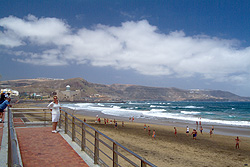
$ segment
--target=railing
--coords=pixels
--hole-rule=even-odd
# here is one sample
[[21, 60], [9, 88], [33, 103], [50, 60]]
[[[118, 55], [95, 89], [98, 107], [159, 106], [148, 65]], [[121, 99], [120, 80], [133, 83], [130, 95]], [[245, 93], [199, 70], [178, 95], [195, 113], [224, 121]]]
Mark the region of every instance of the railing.
[[[62, 109], [61, 112], [60, 119], [58, 124], [59, 128], [64, 128], [64, 133], [70, 136], [72, 140], [76, 143], [81, 147], [82, 151], [84, 151], [94, 160], [94, 164], [98, 164], [98, 165], [107, 167], [111, 166], [115, 167], [124, 166], [132, 166], [139, 167], [139, 166], [143, 167], [150, 166], [155, 167], [155, 165], [133, 152], [117, 142], [107, 136], [75, 116], [73, 111], [69, 109]], [[22, 121], [16, 123], [15, 120], [15, 126], [41, 125], [45, 126], [51, 124], [51, 115], [49, 116], [47, 115], [51, 112], [46, 108], [37, 108], [39, 109], [34, 108], [30, 109], [26, 108], [27, 109], [18, 108], [17, 110], [25, 110], [25, 112], [14, 112], [19, 115]], [[27, 112], [27, 110], [34, 110], [31, 112]], [[35, 111], [40, 110], [40, 113]]]
[[19, 160], [17, 145], [17, 142], [15, 136], [15, 132], [13, 124], [13, 116], [11, 111], [12, 110], [8, 108], [7, 110], [8, 112], [8, 167], [21, 167]]

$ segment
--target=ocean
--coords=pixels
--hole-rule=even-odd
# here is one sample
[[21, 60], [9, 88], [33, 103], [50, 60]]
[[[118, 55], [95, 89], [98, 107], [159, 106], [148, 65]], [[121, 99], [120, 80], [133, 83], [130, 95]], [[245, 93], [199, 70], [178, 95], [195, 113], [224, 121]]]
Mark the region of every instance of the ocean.
[[83, 110], [90, 112], [100, 112], [103, 114], [113, 116], [126, 118], [133, 117], [136, 119], [138, 118], [147, 119], [155, 121], [160, 120], [177, 121], [179, 122], [192, 124], [197, 121], [201, 121], [203, 125], [220, 125], [229, 126], [246, 127], [250, 127], [250, 102], [177, 102], [155, 101], [142, 102], [136, 101], [130, 101], [125, 103], [72, 103], [62, 104], [62, 106], [78, 111]]

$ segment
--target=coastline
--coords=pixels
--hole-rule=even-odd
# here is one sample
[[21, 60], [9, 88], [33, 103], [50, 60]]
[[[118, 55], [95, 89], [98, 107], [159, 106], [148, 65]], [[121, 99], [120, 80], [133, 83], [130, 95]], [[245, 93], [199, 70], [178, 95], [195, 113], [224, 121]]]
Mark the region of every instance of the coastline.
[[[78, 110], [73, 114], [83, 120], [85, 117], [87, 123], [111, 138], [147, 160], [160, 167], [170, 166], [175, 167], [183, 166], [190, 167], [210, 166], [214, 167], [227, 166], [231, 167], [238, 166], [246, 166], [250, 165], [250, 138], [240, 136], [240, 149], [235, 150], [235, 140], [236, 136], [221, 135], [220, 130], [224, 130], [219, 127], [215, 126], [215, 133], [211, 138], [206, 129], [202, 135], [198, 130], [197, 140], [193, 140], [192, 135], [186, 135], [186, 123], [182, 123], [174, 121], [164, 122], [166, 121], [157, 121], [155, 122], [149, 119], [135, 119], [135, 122], [129, 121], [127, 117], [118, 117], [104, 114], [99, 111]], [[103, 118], [116, 119], [118, 122], [118, 128], [116, 129], [113, 124], [104, 124]], [[144, 122], [148, 126], [150, 126], [151, 132], [149, 136], [147, 129], [144, 132]], [[237, 128], [232, 130], [231, 128], [226, 127], [231, 135], [235, 133], [239, 130]], [[101, 124], [95, 122], [97, 114], [101, 119]], [[152, 131], [156, 130], [156, 140], [152, 139]], [[38, 106], [34, 103], [32, 104], [21, 104], [27, 107]], [[175, 138], [173, 126], [177, 127], [177, 136]], [[190, 124], [190, 133], [192, 132], [192, 128], [197, 125]], [[46, 107], [48, 104], [39, 104], [39, 107]], [[125, 125], [123, 128], [121, 122], [124, 121]], [[206, 128], [204, 124], [204, 129]]]
[[[209, 133], [213, 125], [215, 129], [214, 134], [216, 134], [228, 136], [234, 136], [249, 137], [250, 139], [250, 127], [240, 126], [236, 126], [222, 125], [224, 124], [219, 125], [215, 125], [203, 124], [202, 122], [203, 132], [205, 133]], [[152, 119], [142, 118], [135, 118], [135, 122], [140, 123], [153, 124], [158, 125], [171, 126], [175, 127], [174, 126], [182, 128], [186, 128], [186, 126], [189, 126], [190, 129], [196, 129], [196, 130], [199, 129], [199, 125], [198, 128], [197, 128], [196, 123], [196, 122], [191, 123], [178, 120], [170, 119], [162, 119], [160, 118], [156, 120]], [[97, 115], [101, 118], [109, 118], [127, 122], [130, 120], [126, 117], [116, 116], [105, 114], [100, 111], [79, 110], [78, 110], [77, 109], [76, 114], [77, 114], [89, 116], [94, 117]]]
[[[217, 132], [220, 130], [217, 126], [214, 133], [211, 138], [208, 132], [204, 132], [202, 135], [198, 130], [197, 140], [193, 140], [191, 133], [192, 132], [191, 127], [188, 137], [186, 134], [186, 128], [177, 123], [161, 124], [155, 124], [147, 121], [146, 126], [150, 126], [151, 132], [148, 136], [148, 130], [144, 131], [144, 124], [142, 119], [137, 119], [133, 122], [116, 117], [106, 115], [97, 112], [93, 112], [89, 114], [86, 112], [78, 112], [74, 113], [76, 116], [87, 120], [87, 123], [111, 138], [128, 148], [137, 154], [143, 157], [157, 166], [162, 167], [169, 166], [174, 167], [185, 166], [190, 167], [211, 166], [215, 167], [226, 166], [232, 167], [237, 166], [248, 166], [250, 163], [250, 138], [240, 136], [240, 150], [235, 149], [235, 136], [222, 135]], [[103, 118], [116, 119], [118, 122], [118, 129], [115, 128], [113, 123], [104, 125]], [[95, 123], [96, 117], [94, 114], [98, 114], [101, 119], [101, 123]], [[152, 131], [156, 130], [156, 139], [152, 139]], [[177, 138], [174, 134], [174, 127], [177, 127]], [[122, 121], [124, 121], [125, 126], [122, 128]], [[230, 129], [230, 133], [232, 133], [232, 129]]]

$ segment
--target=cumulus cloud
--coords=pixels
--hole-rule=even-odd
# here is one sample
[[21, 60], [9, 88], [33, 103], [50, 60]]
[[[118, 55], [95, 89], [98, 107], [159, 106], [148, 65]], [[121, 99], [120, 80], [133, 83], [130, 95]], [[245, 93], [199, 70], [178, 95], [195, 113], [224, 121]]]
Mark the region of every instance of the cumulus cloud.
[[219, 81], [236, 81], [243, 82], [249, 78], [250, 68], [250, 47], [240, 48], [239, 41], [223, 39], [202, 35], [188, 36], [182, 31], [175, 31], [167, 34], [159, 33], [157, 27], [149, 24], [147, 20], [122, 22], [120, 26], [97, 25], [90, 29], [83, 28], [79, 29], [73, 29], [63, 20], [55, 18], [38, 18], [32, 15], [29, 15], [23, 19], [11, 16], [0, 19], [0, 27], [3, 29], [0, 32], [0, 45], [17, 50], [21, 47], [27, 49], [37, 47], [37, 51], [21, 52], [14, 52], [17, 56], [16, 61], [33, 64], [53, 66], [75, 64], [84, 64], [88, 63], [92, 65], [101, 67], [110, 66], [116, 69], [132, 69], [139, 73], [144, 75], [180, 77], [187, 77], [200, 76], [204, 78]]

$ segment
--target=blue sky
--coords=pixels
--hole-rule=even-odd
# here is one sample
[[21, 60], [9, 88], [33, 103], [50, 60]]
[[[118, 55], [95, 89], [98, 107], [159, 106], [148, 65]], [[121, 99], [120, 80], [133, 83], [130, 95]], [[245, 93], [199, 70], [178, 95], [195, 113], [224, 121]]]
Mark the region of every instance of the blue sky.
[[228, 91], [244, 96], [250, 96], [250, 1], [246, 0], [235, 1], [231, 0], [212, 1], [182, 0], [139, 0], [105, 0], [38, 0], [7, 1], [0, 1], [0, 56], [2, 64], [1, 80], [25, 79], [42, 77], [57, 78], [68, 78], [81, 77], [92, 83], [111, 84], [115, 83], [126, 84], [133, 84], [158, 87], [175, 87], [183, 89], [211, 89]]

